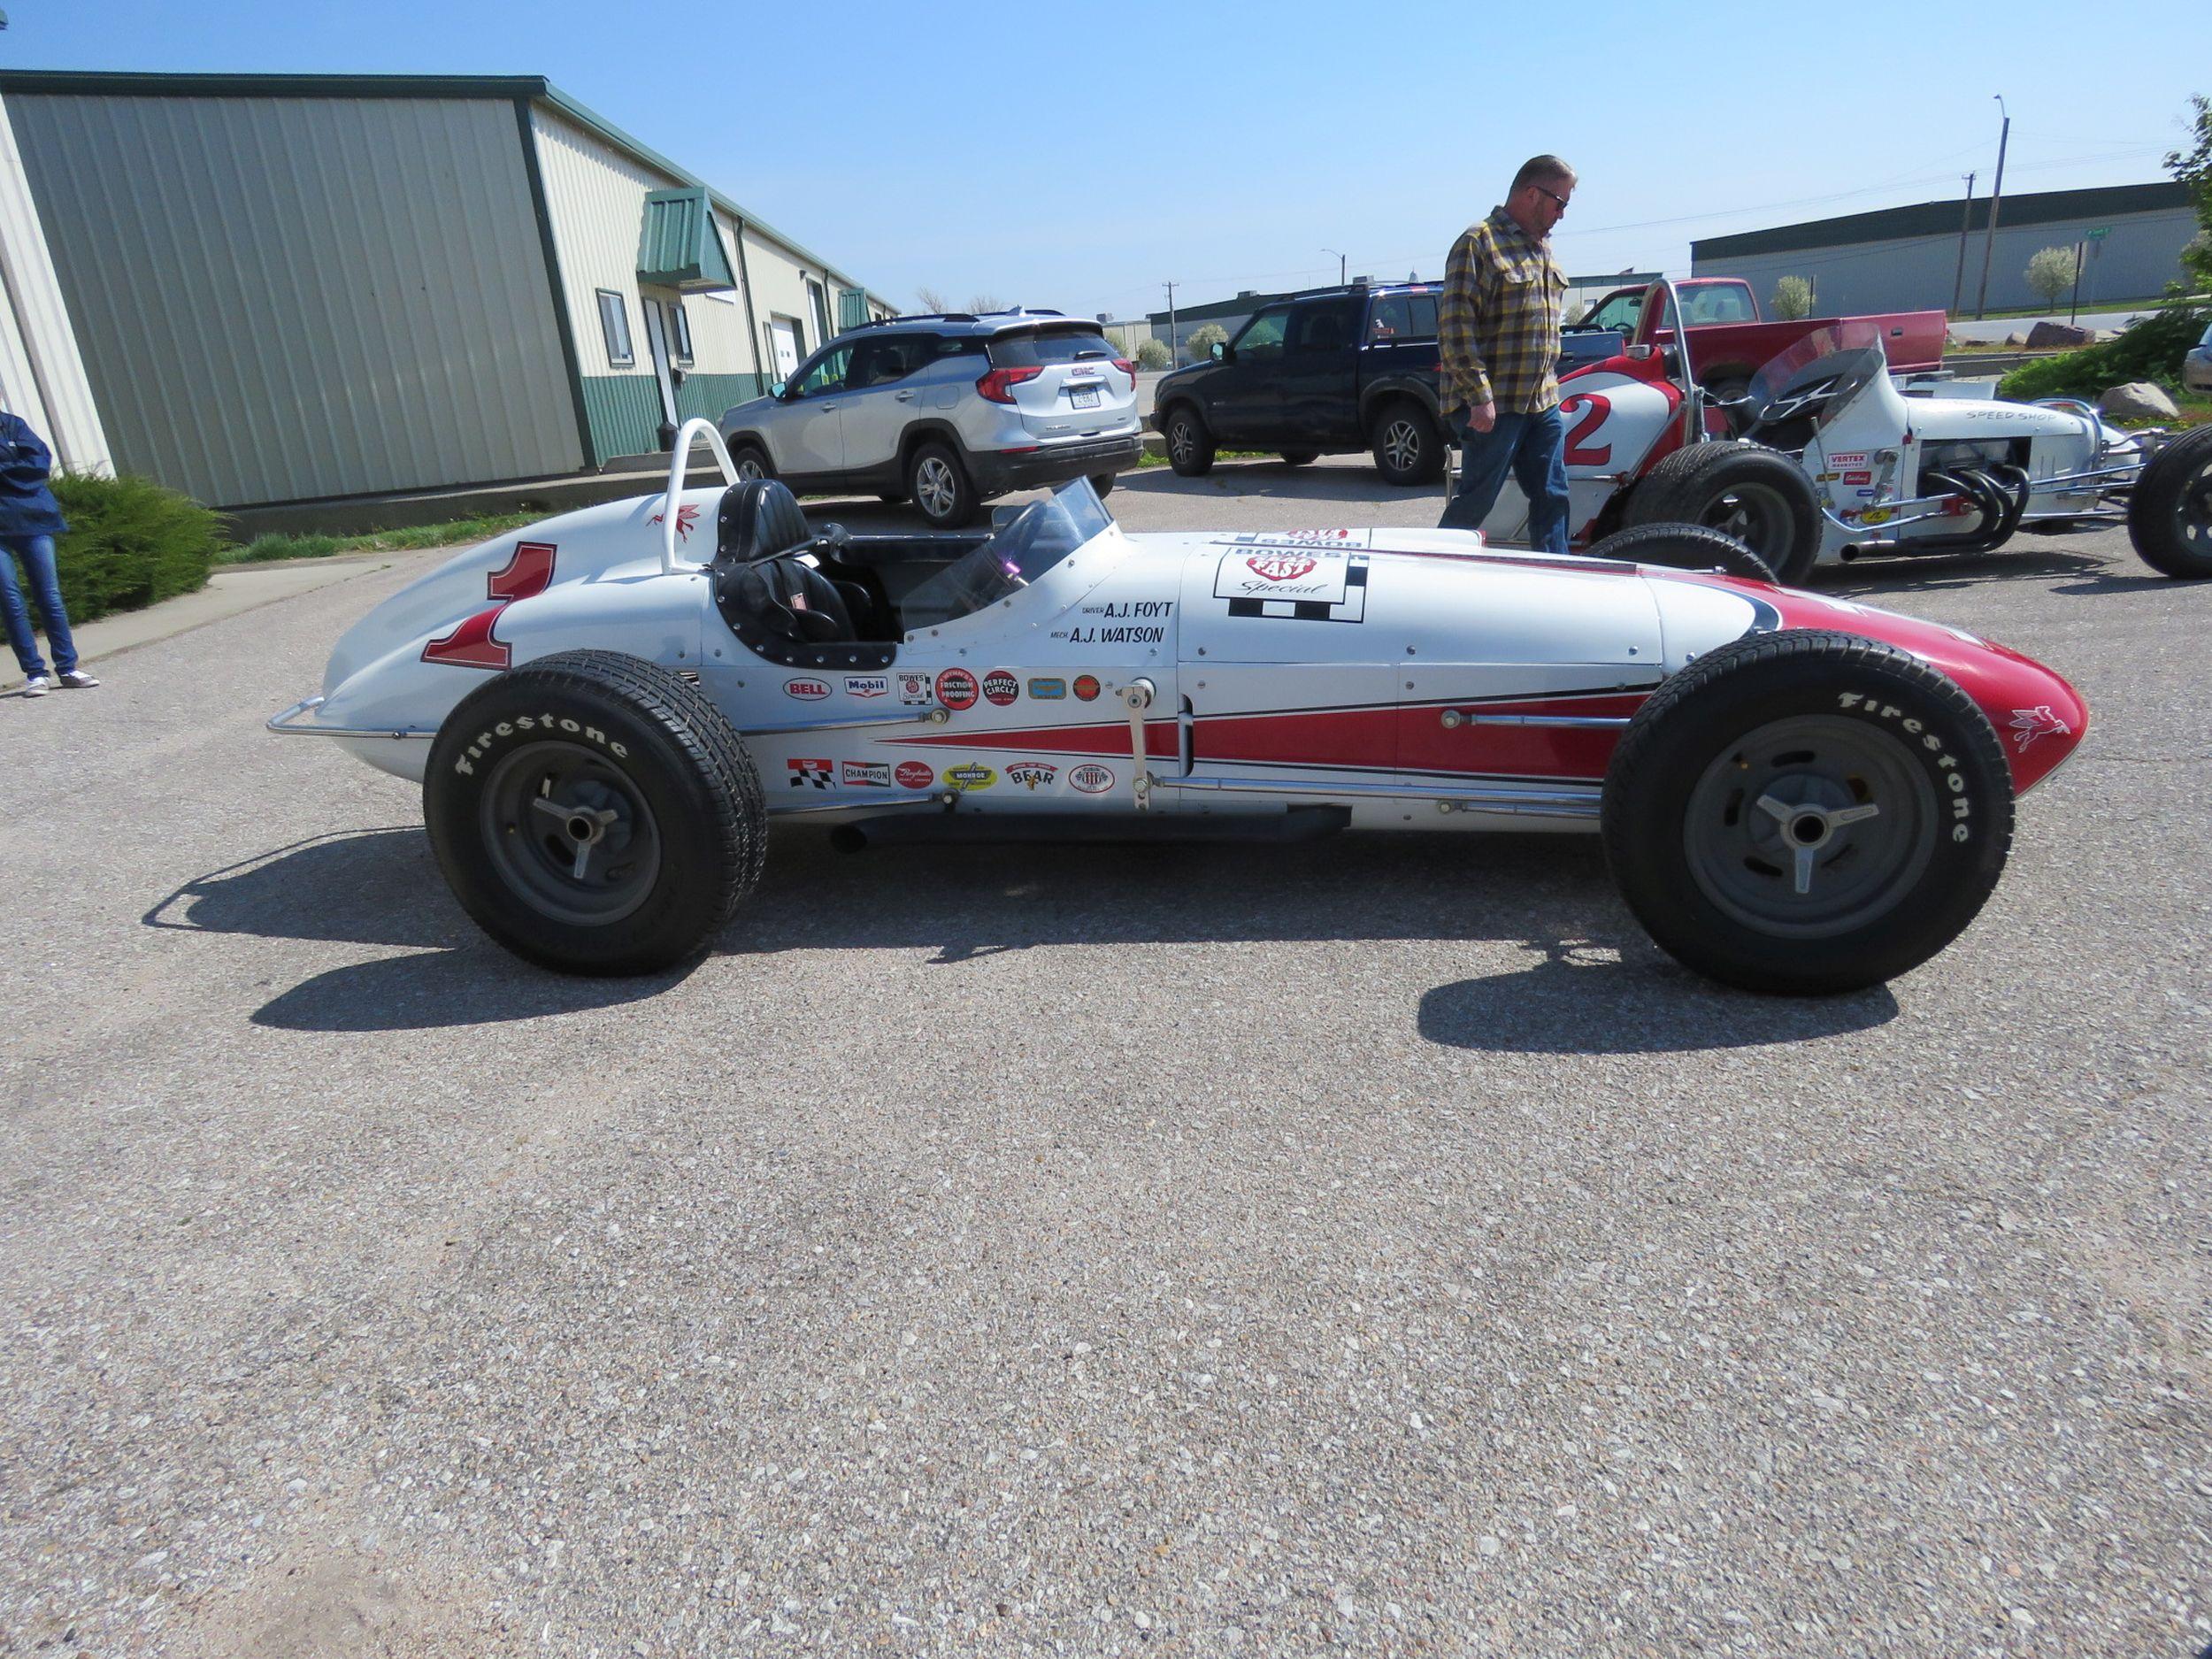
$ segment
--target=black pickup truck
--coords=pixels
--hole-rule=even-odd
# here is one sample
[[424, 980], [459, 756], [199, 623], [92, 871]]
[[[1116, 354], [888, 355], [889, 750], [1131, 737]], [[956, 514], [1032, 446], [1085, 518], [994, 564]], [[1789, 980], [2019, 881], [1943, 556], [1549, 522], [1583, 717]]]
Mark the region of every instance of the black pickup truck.
[[1213, 346], [1213, 357], [1173, 372], [1159, 380], [1148, 424], [1164, 434], [1173, 470], [1187, 476], [1208, 472], [1219, 448], [1278, 450], [1292, 465], [1302, 465], [1321, 453], [1369, 449], [1386, 480], [1402, 486], [1432, 482], [1443, 475], [1448, 444], [1439, 408], [1437, 286], [1402, 285], [1328, 288], [1290, 296], [1261, 307], [1228, 342]]

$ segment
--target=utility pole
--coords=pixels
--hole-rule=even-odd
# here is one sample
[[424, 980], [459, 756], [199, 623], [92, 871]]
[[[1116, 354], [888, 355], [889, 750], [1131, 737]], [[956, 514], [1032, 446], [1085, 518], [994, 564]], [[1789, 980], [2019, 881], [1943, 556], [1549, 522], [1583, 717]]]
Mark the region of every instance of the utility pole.
[[2085, 244], [2078, 240], [2075, 246], [2076, 264], [2072, 292], [2070, 301], [2069, 326], [2074, 326], [2078, 313], [2081, 280], [2082, 268], [2085, 262]]
[[1170, 336], [1169, 344], [1171, 367], [1179, 357], [1179, 342], [1178, 338], [1174, 291], [1177, 285], [1174, 281], [1168, 281], [1164, 284], [1166, 291], [1170, 313]]
[[1970, 222], [1970, 212], [1976, 172], [1965, 175], [1966, 192], [1959, 238], [1954, 297], [1950, 312], [1955, 318], [1959, 310], [1962, 294], [1963, 266], [1966, 256], [1967, 241]]
[[1340, 260], [1340, 286], [1345, 285], [1347, 279], [1348, 259], [1346, 255], [1337, 250], [1324, 248], [1319, 250], [1325, 254], [1335, 253]]
[[1999, 158], [1987, 222], [1984, 259], [1978, 295], [1976, 320], [1981, 320], [1985, 311], [1986, 290], [2001, 198], [2002, 180], [2010, 120], [2001, 95], [1993, 95], [2000, 104], [2002, 120]]

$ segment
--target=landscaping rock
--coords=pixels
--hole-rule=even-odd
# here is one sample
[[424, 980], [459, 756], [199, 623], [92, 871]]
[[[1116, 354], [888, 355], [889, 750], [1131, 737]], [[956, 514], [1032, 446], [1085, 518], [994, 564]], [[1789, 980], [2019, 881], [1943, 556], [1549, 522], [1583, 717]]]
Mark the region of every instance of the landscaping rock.
[[2113, 387], [2103, 393], [2098, 402], [2099, 410], [2105, 414], [2120, 419], [2170, 419], [2178, 417], [2179, 410], [2163, 389], [2152, 382], [2132, 382]]
[[2026, 342], [2024, 336], [2016, 332], [2007, 335], [2003, 343], [2008, 348], [2020, 348], [2024, 346]]
[[2026, 344], [2029, 349], [2050, 349], [2077, 347], [2090, 343], [2091, 330], [2044, 319], [2034, 325], [2027, 336]]

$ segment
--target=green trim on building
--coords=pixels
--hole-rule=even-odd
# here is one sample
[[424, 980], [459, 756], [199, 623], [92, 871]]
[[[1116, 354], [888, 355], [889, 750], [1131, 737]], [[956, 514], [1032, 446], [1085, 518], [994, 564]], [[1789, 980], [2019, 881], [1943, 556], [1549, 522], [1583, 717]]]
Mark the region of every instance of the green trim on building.
[[[652, 374], [584, 376], [580, 383], [590, 430], [590, 465], [596, 466], [618, 457], [656, 454], [661, 450], [663, 412], [657, 379]], [[679, 421], [697, 416], [717, 420], [727, 408], [765, 394], [766, 378], [757, 373], [688, 373], [676, 395]]]
[[650, 191], [646, 197], [641, 219], [637, 273], [641, 284], [671, 288], [685, 292], [729, 291], [738, 286], [715, 225], [714, 211], [704, 185]]

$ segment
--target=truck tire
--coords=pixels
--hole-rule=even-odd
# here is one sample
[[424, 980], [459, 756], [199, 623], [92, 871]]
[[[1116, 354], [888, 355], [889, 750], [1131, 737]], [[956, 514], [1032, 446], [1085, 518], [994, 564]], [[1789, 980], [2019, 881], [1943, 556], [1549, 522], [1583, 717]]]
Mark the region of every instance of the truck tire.
[[1370, 426], [1371, 447], [1377, 467], [1387, 482], [1402, 487], [1432, 483], [1443, 476], [1447, 449], [1440, 429], [1419, 403], [1409, 398], [1397, 397], [1386, 402], [1377, 410]]
[[1777, 450], [1743, 442], [1709, 442], [1691, 445], [1662, 457], [1629, 491], [1622, 513], [1624, 526], [1684, 521], [1722, 530], [1750, 547], [1786, 586], [1801, 583], [1812, 572], [1822, 541], [1822, 517], [1813, 485], [1796, 461]]
[[490, 679], [461, 700], [434, 741], [423, 785], [426, 820], [437, 863], [464, 910], [498, 943], [529, 961], [565, 972], [624, 976], [661, 971], [699, 955], [757, 884], [766, 849], [765, 811], [758, 774], [739, 735], [707, 695], [665, 667], [617, 652], [580, 649], [541, 657]]
[[2170, 442], [2155, 455], [2139, 475], [2128, 499], [2127, 519], [2130, 539], [2139, 557], [2151, 567], [2171, 578], [2193, 579], [2212, 578], [2212, 427], [2202, 427]]
[[1659, 523], [1619, 529], [1592, 543], [1585, 556], [1694, 571], [1716, 570], [1728, 575], [1772, 584], [1776, 579], [1771, 568], [1745, 544], [1724, 533], [1701, 525]]
[[1636, 712], [1615, 751], [1603, 787], [1600, 816], [1606, 856], [1624, 900], [1657, 944], [1694, 970], [1747, 991], [1820, 995], [1863, 988], [1909, 971], [1944, 948], [1972, 921], [1992, 892], [2008, 858], [2015, 810], [2011, 775], [1992, 724], [1957, 683], [1897, 647], [1839, 633], [1790, 630], [1731, 641], [1678, 671]]
[[1194, 407], [1187, 403], [1179, 403], [1171, 411], [1163, 427], [1170, 464], [1177, 474], [1188, 477], [1202, 476], [1211, 471], [1217, 446]]

